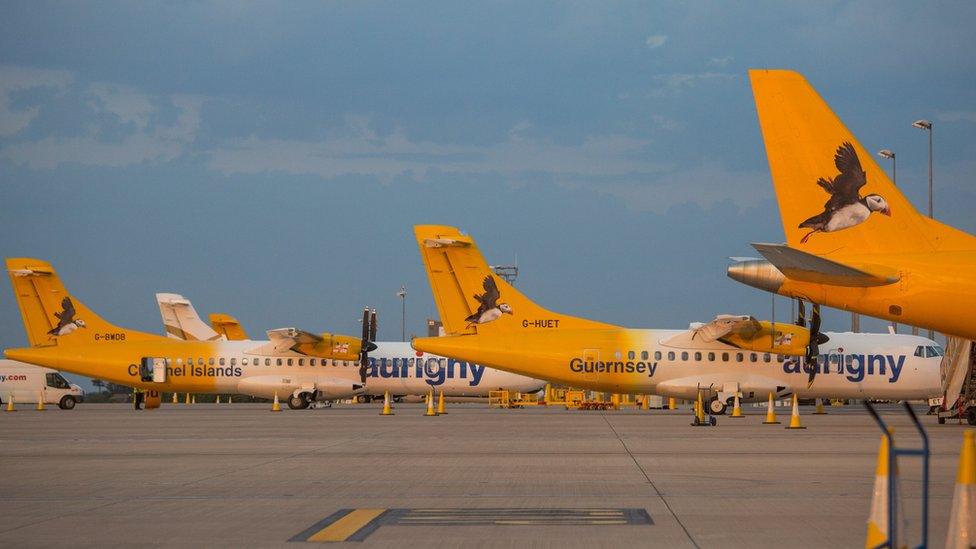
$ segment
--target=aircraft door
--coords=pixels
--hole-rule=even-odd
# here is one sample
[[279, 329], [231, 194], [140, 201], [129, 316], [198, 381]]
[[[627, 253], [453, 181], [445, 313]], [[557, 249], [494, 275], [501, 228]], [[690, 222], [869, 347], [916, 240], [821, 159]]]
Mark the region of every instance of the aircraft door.
[[166, 359], [162, 358], [142, 357], [139, 369], [141, 381], [145, 382], [162, 383], [166, 383]]
[[583, 379], [589, 382], [593, 382], [597, 381], [597, 375], [595, 371], [595, 365], [600, 359], [600, 349], [584, 349], [582, 354], [584, 363], [583, 366]]

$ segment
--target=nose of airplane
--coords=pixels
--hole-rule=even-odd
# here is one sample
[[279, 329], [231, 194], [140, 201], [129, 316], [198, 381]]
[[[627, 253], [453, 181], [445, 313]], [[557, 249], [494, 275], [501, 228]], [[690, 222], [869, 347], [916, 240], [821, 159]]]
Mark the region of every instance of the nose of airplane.
[[727, 276], [741, 283], [776, 294], [785, 280], [783, 273], [766, 260], [754, 259], [750, 259], [735, 262], [727, 268]]

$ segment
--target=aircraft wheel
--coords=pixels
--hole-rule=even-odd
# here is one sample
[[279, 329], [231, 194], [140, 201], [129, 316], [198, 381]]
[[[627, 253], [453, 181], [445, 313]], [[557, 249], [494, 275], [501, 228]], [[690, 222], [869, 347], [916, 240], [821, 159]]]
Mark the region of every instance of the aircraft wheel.
[[76, 399], [72, 396], [64, 396], [60, 401], [58, 405], [60, 409], [66, 410], [70, 410], [74, 408], [76, 404]]
[[369, 402], [369, 397], [366, 395], [358, 395], [357, 398], [357, 402], [363, 404]]
[[293, 395], [289, 398], [288, 403], [289, 408], [294, 409], [305, 409], [309, 407], [310, 403], [306, 396], [307, 395], [303, 393], [298, 395]]
[[718, 399], [714, 399], [709, 402], [709, 408], [712, 414], [719, 415], [725, 414], [727, 408], [726, 404]]

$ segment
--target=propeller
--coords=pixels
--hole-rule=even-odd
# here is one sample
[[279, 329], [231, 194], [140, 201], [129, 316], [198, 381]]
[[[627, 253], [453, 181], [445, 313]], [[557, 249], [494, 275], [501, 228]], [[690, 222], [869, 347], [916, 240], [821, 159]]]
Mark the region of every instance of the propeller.
[[[821, 324], [820, 304], [813, 304], [809, 329], [810, 331], [810, 340], [807, 347], [806, 361], [808, 372], [808, 389], [812, 384], [818, 371], [819, 349], [820, 345], [829, 341], [829, 337], [820, 332]], [[803, 315], [802, 301], [800, 301], [800, 315]]]
[[360, 364], [359, 371], [361, 382], [365, 384], [367, 376], [368, 357], [368, 353], [378, 348], [374, 342], [376, 338], [377, 330], [377, 317], [375, 309], [371, 311], [367, 306], [363, 312], [361, 342], [361, 347], [359, 361]]

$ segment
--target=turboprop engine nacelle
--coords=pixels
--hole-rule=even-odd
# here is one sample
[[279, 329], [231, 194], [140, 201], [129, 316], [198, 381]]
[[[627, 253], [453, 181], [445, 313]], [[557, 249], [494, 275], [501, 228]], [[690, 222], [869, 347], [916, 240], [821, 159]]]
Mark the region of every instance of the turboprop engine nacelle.
[[789, 323], [774, 323], [767, 321], [758, 321], [755, 329], [740, 330], [721, 337], [719, 340], [742, 349], [760, 352], [797, 356], [805, 355], [807, 347], [810, 341], [810, 331], [806, 328]]
[[329, 359], [354, 361], [358, 360], [362, 349], [362, 339], [350, 336], [326, 333], [320, 333], [320, 340], [313, 342], [301, 342], [291, 348], [295, 351], [309, 356]]

